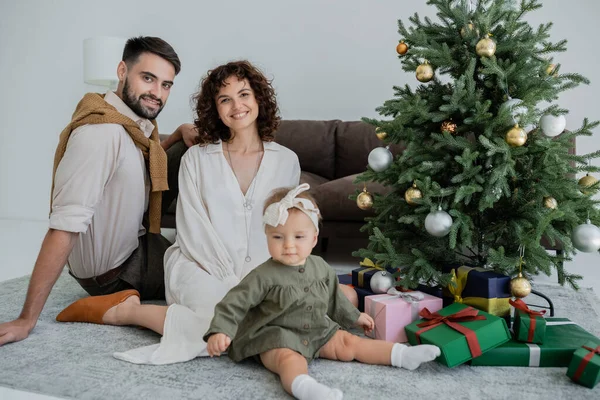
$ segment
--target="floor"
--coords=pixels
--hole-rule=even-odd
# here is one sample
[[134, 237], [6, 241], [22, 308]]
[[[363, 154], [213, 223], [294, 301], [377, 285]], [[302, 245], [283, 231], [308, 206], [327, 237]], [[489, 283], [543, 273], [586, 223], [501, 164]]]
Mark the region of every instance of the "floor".
[[[47, 229], [47, 221], [28, 221], [4, 219], [0, 219], [0, 282], [30, 274], [42, 241]], [[584, 276], [581, 286], [586, 287], [593, 287], [596, 293], [600, 295], [600, 266], [598, 253], [578, 254], [576, 260], [565, 265], [568, 270], [573, 273], [578, 273]], [[349, 253], [362, 244], [358, 243], [345, 243], [343, 248], [336, 247], [336, 243], [331, 241], [326, 257], [331, 265], [339, 271], [349, 271], [358, 266], [358, 260], [352, 257]], [[37, 394], [9, 389], [4, 387], [0, 387], [0, 399], [7, 400], [49, 400], [58, 398]], [[553, 283], [557, 282], [556, 276], [541, 276], [536, 278], [535, 282]], [[174, 236], [174, 231], [165, 231], [165, 236], [172, 240]]]

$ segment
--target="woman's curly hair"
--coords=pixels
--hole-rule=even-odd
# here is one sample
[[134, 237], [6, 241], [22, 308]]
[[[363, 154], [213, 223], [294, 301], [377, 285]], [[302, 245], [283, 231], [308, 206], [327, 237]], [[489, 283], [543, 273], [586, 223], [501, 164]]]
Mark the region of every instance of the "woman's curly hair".
[[194, 123], [199, 134], [196, 141], [201, 144], [216, 143], [220, 140], [225, 141], [230, 140], [232, 135], [229, 129], [219, 118], [215, 98], [229, 77], [235, 76], [240, 80], [247, 79], [250, 84], [259, 107], [257, 120], [258, 132], [261, 140], [269, 142], [274, 140], [274, 133], [279, 125], [280, 120], [278, 107], [276, 102], [275, 93], [270, 81], [259, 70], [246, 60], [241, 60], [227, 63], [209, 71], [202, 81], [200, 90], [194, 95], [193, 100], [196, 105], [196, 116]]

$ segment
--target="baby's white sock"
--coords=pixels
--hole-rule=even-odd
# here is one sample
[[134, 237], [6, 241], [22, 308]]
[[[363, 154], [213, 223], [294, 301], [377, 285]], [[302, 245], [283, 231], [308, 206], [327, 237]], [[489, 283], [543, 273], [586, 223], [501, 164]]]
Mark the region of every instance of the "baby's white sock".
[[293, 395], [300, 400], [313, 400], [317, 399], [330, 400], [339, 400], [343, 399], [343, 393], [338, 389], [331, 388], [318, 382], [313, 378], [305, 374], [301, 374], [294, 379], [291, 387]]
[[431, 361], [438, 357], [441, 353], [440, 349], [436, 346], [432, 345], [419, 345], [410, 347], [399, 343], [395, 343], [392, 349], [391, 358], [391, 362], [393, 366], [413, 370], [419, 367], [421, 363]]

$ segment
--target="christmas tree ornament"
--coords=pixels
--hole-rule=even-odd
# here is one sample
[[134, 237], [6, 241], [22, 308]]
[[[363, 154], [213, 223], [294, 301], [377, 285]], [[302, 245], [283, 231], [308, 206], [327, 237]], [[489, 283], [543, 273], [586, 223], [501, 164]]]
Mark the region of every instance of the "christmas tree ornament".
[[383, 294], [387, 292], [394, 284], [394, 280], [392, 274], [387, 271], [383, 270], [377, 272], [372, 275], [370, 282], [370, 287], [372, 292], [379, 294]]
[[571, 237], [574, 247], [578, 250], [582, 252], [590, 253], [598, 251], [600, 248], [600, 230], [597, 226], [593, 225], [589, 219], [587, 219], [586, 223], [577, 226], [573, 231]]
[[464, 38], [472, 36], [479, 36], [479, 31], [474, 25], [471, 21], [469, 23], [461, 28], [460, 33], [461, 37]]
[[524, 129], [522, 129], [518, 124], [514, 124], [516, 125], [508, 131], [506, 135], [505, 139], [508, 144], [513, 147], [519, 147], [525, 144], [527, 140], [527, 134]]
[[453, 221], [451, 216], [447, 212], [443, 211], [441, 207], [438, 207], [438, 210], [431, 212], [426, 216], [425, 221], [425, 228], [427, 232], [433, 236], [437, 237], [441, 237], [445, 236], [449, 233], [452, 226]]
[[511, 115], [513, 124], [519, 124], [521, 115], [526, 114], [528, 110], [526, 107], [522, 106], [522, 100], [517, 98], [513, 98], [509, 97], [509, 99], [500, 106], [501, 110], [505, 109], [509, 111], [510, 115]]
[[379, 139], [383, 141], [387, 136], [387, 133], [383, 131], [378, 127], [377, 129], [376, 127], [376, 135], [378, 138]]
[[550, 63], [546, 69], [546, 73], [548, 76], [553, 75], [551, 76], [556, 77], [559, 75], [555, 72], [557, 68], [557, 66], [556, 65], [551, 63], [551, 65]]
[[416, 77], [419, 81], [424, 83], [428, 82], [432, 79], [434, 75], [434, 71], [427, 61], [423, 62], [425, 63], [419, 65], [416, 70]]
[[393, 160], [393, 155], [389, 150], [389, 146], [387, 147], [379, 147], [372, 150], [369, 154], [368, 159], [368, 163], [371, 168], [376, 172], [381, 172], [387, 169], [391, 164]]
[[550, 196], [546, 196], [543, 200], [544, 206], [545, 207], [549, 209], [556, 209], [558, 206], [556, 199]]
[[442, 122], [440, 129], [442, 133], [447, 132], [451, 134], [452, 134], [456, 133], [457, 125], [457, 124], [450, 120], [449, 120]]
[[491, 57], [495, 54], [496, 48], [496, 43], [490, 38], [488, 33], [488, 36], [482, 39], [477, 43], [476, 48], [476, 52], [478, 56], [485, 57]]
[[397, 45], [396, 50], [399, 55], [403, 55], [406, 54], [409, 48], [407, 44], [403, 41], [402, 41]]
[[373, 197], [367, 190], [366, 185], [366, 183], [363, 190], [357, 197], [356, 202], [358, 207], [363, 210], [367, 210], [372, 208], [373, 204]]
[[520, 245], [519, 248], [520, 255], [519, 260], [519, 275], [515, 278], [511, 279], [510, 284], [510, 290], [513, 297], [519, 298], [523, 298], [527, 296], [531, 293], [532, 288], [530, 283], [522, 274], [522, 266], [524, 263], [523, 259], [524, 255], [524, 246]]
[[413, 183], [412, 187], [410, 188], [406, 191], [404, 196], [406, 201], [409, 205], [414, 205], [416, 204], [415, 200], [423, 198], [422, 197], [422, 192], [417, 188], [416, 183]]
[[578, 181], [579, 188], [582, 193], [587, 195], [592, 193], [594, 193], [590, 190], [587, 189], [592, 186], [598, 182], [598, 181], [599, 180], [592, 176], [588, 173]]
[[564, 130], [566, 126], [566, 120], [564, 115], [555, 116], [551, 114], [547, 114], [542, 116], [540, 120], [540, 127], [544, 135], [550, 137], [554, 137], [561, 134]]

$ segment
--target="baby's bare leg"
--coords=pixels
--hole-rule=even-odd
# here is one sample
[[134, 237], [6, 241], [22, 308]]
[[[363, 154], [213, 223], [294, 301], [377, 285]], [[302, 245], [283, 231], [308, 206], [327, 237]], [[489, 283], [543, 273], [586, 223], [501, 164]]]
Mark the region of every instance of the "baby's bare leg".
[[283, 387], [288, 393], [301, 400], [312, 400], [316, 399], [331, 400], [335, 400], [342, 399], [342, 392], [337, 389], [333, 389], [318, 382], [308, 375], [307, 362], [303, 356], [293, 350], [285, 348], [276, 348], [260, 354], [261, 360], [267, 369], [279, 375]]
[[333, 360], [348, 361], [356, 360], [363, 363], [381, 365], [391, 365], [391, 354], [394, 343], [377, 340], [362, 338], [342, 330], [338, 330], [335, 334], [319, 351], [319, 357]]

